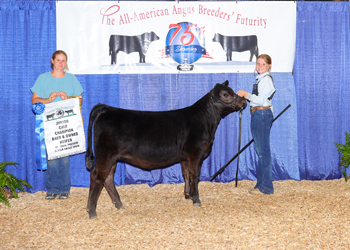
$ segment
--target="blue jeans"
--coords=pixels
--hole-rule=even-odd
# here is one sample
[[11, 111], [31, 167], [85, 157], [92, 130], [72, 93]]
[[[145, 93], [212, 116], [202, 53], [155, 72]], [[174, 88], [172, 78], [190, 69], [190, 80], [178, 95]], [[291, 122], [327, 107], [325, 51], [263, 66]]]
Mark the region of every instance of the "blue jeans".
[[60, 159], [48, 160], [47, 163], [47, 167], [45, 179], [47, 193], [59, 194], [64, 193], [70, 193], [71, 182], [70, 171], [70, 162], [69, 155], [68, 157], [58, 158]]
[[259, 189], [259, 191], [265, 194], [273, 194], [274, 190], [272, 182], [272, 163], [270, 147], [270, 132], [272, 124], [273, 118], [273, 114], [270, 108], [265, 110], [258, 110], [254, 112], [251, 116], [251, 130], [254, 141], [255, 147], [256, 152], [258, 156], [257, 177], [257, 183], [255, 187]]

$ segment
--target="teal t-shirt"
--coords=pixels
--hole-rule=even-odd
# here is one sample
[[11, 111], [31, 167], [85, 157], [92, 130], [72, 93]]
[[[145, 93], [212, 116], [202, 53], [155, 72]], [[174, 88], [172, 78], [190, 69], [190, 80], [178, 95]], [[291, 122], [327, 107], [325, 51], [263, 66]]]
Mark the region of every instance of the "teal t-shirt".
[[[66, 92], [65, 93], [70, 96], [77, 96], [81, 95], [84, 91], [81, 85], [75, 75], [66, 72], [64, 78], [56, 78], [52, 77], [51, 72], [47, 72], [40, 75], [37, 79], [34, 85], [31, 89], [32, 93], [36, 93], [40, 97], [45, 99], [48, 98], [51, 93], [56, 91], [57, 93], [60, 91]], [[60, 101], [62, 100], [59, 96], [52, 102]]]

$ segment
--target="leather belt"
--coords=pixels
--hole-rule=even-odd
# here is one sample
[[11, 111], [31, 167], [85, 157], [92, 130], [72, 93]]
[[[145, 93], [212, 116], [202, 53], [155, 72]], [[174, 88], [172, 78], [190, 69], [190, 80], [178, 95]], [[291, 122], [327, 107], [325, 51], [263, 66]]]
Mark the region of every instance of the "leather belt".
[[263, 106], [260, 106], [256, 107], [250, 107], [250, 111], [252, 115], [255, 111], [260, 110], [270, 109], [270, 106], [265, 106], [267, 107]]

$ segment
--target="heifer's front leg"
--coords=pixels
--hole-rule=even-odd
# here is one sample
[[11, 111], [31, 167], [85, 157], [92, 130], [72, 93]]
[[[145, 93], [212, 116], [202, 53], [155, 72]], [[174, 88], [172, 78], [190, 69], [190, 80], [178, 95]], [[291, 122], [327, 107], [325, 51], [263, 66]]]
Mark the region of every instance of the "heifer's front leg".
[[201, 202], [199, 198], [198, 186], [199, 180], [199, 174], [193, 174], [190, 179], [191, 186], [190, 195], [192, 198], [194, 207], [195, 206], [201, 206]]
[[120, 202], [120, 198], [115, 186], [114, 181], [114, 176], [116, 168], [117, 163], [115, 163], [112, 167], [112, 168], [105, 181], [104, 184], [105, 187], [112, 200], [112, 201], [115, 205], [116, 208], [119, 209], [123, 207], [123, 205], [121, 201]]
[[201, 202], [199, 198], [198, 183], [199, 183], [200, 175], [201, 168], [203, 160], [197, 160], [193, 162], [190, 162], [190, 169], [189, 167], [190, 173], [190, 195], [192, 198], [194, 207], [195, 206], [201, 206]]
[[184, 180], [185, 184], [184, 191], [185, 199], [191, 199], [190, 192], [190, 184], [188, 166], [188, 162], [186, 161], [181, 161], [181, 167]]

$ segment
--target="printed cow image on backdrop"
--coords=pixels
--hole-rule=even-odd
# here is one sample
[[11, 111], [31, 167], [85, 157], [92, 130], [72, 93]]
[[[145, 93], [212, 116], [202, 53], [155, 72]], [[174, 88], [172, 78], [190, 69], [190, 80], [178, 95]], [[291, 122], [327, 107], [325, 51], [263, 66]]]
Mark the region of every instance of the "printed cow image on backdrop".
[[139, 63], [145, 63], [145, 57], [151, 42], [159, 40], [159, 37], [153, 32], [147, 32], [140, 35], [133, 36], [115, 35], [110, 35], [109, 46], [109, 54], [111, 57], [111, 64], [117, 64], [117, 56], [120, 51], [124, 52], [128, 54], [135, 52], [139, 53]]
[[215, 33], [214, 37], [212, 41], [215, 42], [219, 42], [226, 53], [227, 61], [232, 61], [232, 52], [239, 52], [250, 51], [250, 56], [249, 61], [251, 62], [254, 55], [257, 58], [259, 54], [257, 35], [243, 36], [225, 36], [218, 33]]
[[[127, 163], [145, 170], [161, 168], [180, 162], [185, 185], [184, 192], [186, 199], [192, 199], [195, 206], [201, 206], [198, 190], [198, 185], [202, 163], [208, 157], [211, 152], [216, 130], [222, 118], [233, 112], [244, 109], [247, 104], [245, 99], [235, 94], [229, 86], [228, 80], [221, 84], [217, 83], [212, 90], [191, 106], [181, 109], [166, 111], [138, 111], [122, 109], [100, 104], [94, 106], [90, 113], [88, 129], [88, 141], [86, 155], [86, 167], [90, 172], [90, 185], [87, 209], [90, 219], [95, 218], [97, 200], [104, 185], [116, 208], [120, 209], [122, 205], [114, 183], [114, 175], [118, 161]], [[92, 135], [94, 139], [94, 144], [92, 149]]]

